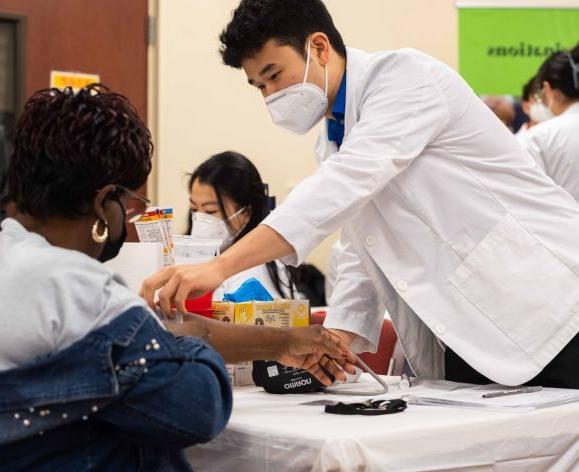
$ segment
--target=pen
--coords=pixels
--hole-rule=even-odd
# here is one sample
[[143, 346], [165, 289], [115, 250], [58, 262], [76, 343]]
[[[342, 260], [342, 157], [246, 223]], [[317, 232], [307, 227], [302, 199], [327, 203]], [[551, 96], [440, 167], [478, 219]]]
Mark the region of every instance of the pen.
[[504, 396], [517, 394], [537, 392], [542, 390], [542, 386], [533, 386], [531, 387], [525, 387], [509, 390], [486, 393], [482, 395], [482, 398], [491, 398], [500, 397]]

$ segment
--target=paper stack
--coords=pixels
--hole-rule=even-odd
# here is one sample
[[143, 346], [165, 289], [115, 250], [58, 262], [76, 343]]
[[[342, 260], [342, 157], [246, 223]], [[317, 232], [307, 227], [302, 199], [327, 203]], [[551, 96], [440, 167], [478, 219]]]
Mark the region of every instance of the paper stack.
[[552, 388], [544, 388], [539, 391], [507, 395], [490, 398], [484, 398], [482, 394], [503, 391], [515, 388], [492, 384], [493, 385], [458, 387], [451, 391], [426, 390], [416, 394], [410, 394], [407, 399], [408, 403], [418, 405], [460, 407], [515, 412], [523, 412], [552, 407], [579, 401], [579, 390]]

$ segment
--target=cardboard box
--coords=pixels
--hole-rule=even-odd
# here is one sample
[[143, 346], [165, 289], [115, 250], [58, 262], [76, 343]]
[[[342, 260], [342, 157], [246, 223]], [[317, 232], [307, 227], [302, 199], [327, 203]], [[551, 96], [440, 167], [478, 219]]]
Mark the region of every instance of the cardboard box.
[[242, 324], [261, 325], [273, 327], [304, 327], [309, 325], [309, 300], [276, 300], [265, 302], [247, 302], [235, 304], [235, 324]]
[[[213, 318], [221, 321], [248, 325], [260, 325], [272, 327], [305, 327], [309, 325], [309, 300], [276, 300], [267, 302], [250, 302], [238, 303], [214, 301], [212, 305], [213, 311]], [[254, 385], [252, 374], [252, 362], [247, 362], [227, 366], [232, 386], [241, 386]]]
[[232, 385], [235, 386], [248, 386], [255, 385], [253, 378], [253, 362], [246, 362], [242, 363], [238, 363], [234, 365], [234, 377]]
[[213, 318], [221, 321], [234, 323], [235, 304], [230, 302], [224, 302], [212, 301]]

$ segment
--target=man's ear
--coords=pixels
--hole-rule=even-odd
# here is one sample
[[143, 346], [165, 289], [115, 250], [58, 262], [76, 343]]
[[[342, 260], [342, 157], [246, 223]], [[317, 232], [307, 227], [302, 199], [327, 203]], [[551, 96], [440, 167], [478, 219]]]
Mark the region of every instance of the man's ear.
[[110, 184], [104, 187], [98, 191], [93, 202], [93, 210], [95, 215], [100, 219], [106, 222], [107, 220], [105, 212], [105, 207], [110, 198], [112, 194], [116, 189], [116, 185]]
[[[319, 32], [315, 32], [310, 37], [310, 43], [311, 47], [315, 50], [315, 54], [311, 54], [317, 57], [319, 62], [322, 67], [328, 64], [330, 56], [330, 49], [331, 47], [329, 39], [325, 33]], [[314, 51], [311, 52], [314, 53]]]

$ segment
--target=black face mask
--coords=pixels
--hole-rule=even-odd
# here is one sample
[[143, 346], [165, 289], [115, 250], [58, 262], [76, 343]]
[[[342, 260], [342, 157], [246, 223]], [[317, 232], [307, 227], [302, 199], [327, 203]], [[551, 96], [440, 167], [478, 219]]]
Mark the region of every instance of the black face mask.
[[[98, 258], [99, 261], [103, 263], [110, 260], [115, 258], [117, 256], [127, 237], [126, 220], [125, 215], [123, 218], [122, 231], [121, 235], [117, 241], [111, 241], [110, 237], [105, 243], [102, 252]], [[115, 200], [123, 211], [124, 215], [124, 210], [122, 205], [119, 200]]]

